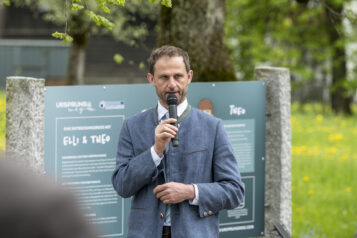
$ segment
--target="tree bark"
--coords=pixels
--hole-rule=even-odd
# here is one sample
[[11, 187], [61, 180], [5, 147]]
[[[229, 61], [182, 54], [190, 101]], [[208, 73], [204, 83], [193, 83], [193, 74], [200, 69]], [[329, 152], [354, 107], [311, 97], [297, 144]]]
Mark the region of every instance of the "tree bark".
[[7, 8], [3, 7], [1, 8], [0, 9], [0, 38], [3, 38], [3, 34], [5, 27], [4, 27], [5, 25], [6, 13], [6, 9]]
[[234, 69], [226, 47], [224, 43], [225, 0], [192, 0], [188, 1], [182, 0], [172, 0], [173, 8], [161, 7], [159, 18], [158, 46], [167, 44], [177, 46], [187, 51], [190, 57], [191, 68], [194, 70], [194, 81], [232, 81], [236, 80]]
[[86, 51], [90, 33], [90, 26], [87, 21], [83, 20], [83, 16], [77, 15], [72, 15], [70, 21], [70, 26], [72, 30], [70, 32], [73, 39], [68, 66], [67, 80], [66, 83], [68, 85], [81, 85], [85, 84], [84, 75], [85, 69], [85, 65]]
[[348, 94], [348, 89], [343, 86], [344, 83], [347, 79], [347, 63], [346, 65], [345, 39], [344, 41], [345, 35], [343, 25], [343, 19], [342, 15], [343, 7], [343, 1], [330, 1], [329, 5], [330, 9], [325, 7], [325, 10], [328, 17], [327, 24], [327, 28], [330, 42], [332, 46], [332, 84], [330, 92], [331, 100], [331, 107], [335, 113], [343, 113], [348, 115], [352, 115], [351, 102], [352, 104], [352, 96]]

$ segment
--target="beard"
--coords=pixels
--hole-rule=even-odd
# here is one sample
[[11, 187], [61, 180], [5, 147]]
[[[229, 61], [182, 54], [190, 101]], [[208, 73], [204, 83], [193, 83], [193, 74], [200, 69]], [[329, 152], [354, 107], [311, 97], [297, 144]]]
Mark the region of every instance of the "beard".
[[164, 106], [167, 106], [167, 98], [169, 94], [174, 93], [177, 97], [178, 103], [177, 105], [181, 104], [184, 100], [186, 95], [186, 91], [181, 90], [177, 92], [166, 92], [158, 93], [156, 89], [157, 94], [159, 98], [160, 103]]

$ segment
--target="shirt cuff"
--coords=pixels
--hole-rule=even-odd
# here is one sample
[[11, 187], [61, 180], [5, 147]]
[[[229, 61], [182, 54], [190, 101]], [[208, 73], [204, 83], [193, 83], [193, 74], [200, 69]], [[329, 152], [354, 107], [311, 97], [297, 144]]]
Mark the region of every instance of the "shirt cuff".
[[154, 164], [155, 162], [156, 167], [160, 165], [158, 164], [160, 164], [162, 159], [163, 159], [164, 155], [163, 154], [160, 158], [155, 151], [153, 145], [151, 148], [151, 154]]
[[198, 206], [199, 204], [199, 192], [198, 188], [196, 184], [193, 184], [195, 192], [195, 198], [193, 200], [189, 200], [189, 204], [191, 205], [195, 205]]

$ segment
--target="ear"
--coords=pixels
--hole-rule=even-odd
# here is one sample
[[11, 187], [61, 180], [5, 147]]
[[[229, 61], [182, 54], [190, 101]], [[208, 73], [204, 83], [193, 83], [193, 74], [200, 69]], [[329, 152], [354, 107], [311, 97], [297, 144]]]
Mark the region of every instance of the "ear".
[[148, 73], [147, 76], [148, 82], [152, 85], [154, 86], [154, 76], [150, 73]]
[[193, 72], [191, 69], [188, 73], [188, 84], [191, 83], [193, 76]]

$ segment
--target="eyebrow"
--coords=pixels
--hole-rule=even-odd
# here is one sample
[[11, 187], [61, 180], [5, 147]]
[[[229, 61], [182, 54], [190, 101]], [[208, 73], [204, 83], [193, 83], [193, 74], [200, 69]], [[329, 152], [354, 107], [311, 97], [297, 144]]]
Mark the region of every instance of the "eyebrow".
[[168, 74], [160, 74], [157, 76], [161, 78], [162, 77], [168, 77]]

